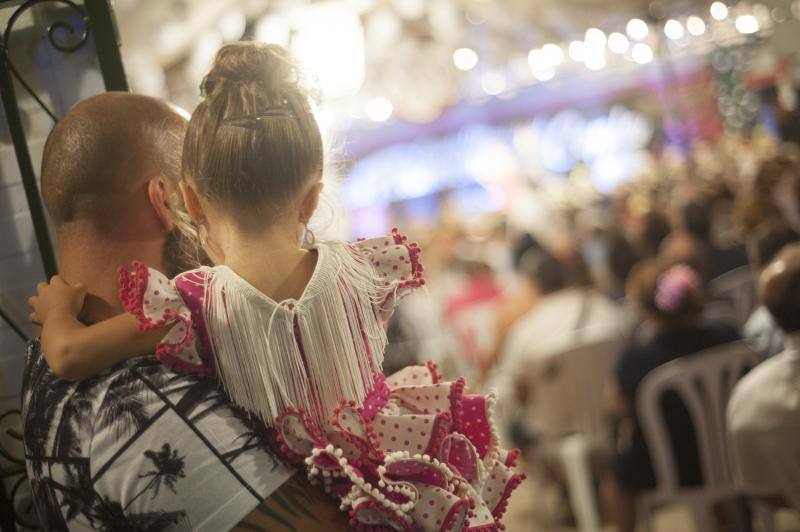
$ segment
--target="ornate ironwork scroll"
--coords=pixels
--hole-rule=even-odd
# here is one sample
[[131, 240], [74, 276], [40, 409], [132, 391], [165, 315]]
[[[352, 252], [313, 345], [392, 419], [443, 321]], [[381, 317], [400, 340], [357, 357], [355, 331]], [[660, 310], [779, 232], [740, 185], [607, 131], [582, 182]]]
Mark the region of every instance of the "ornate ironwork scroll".
[[60, 20], [53, 23], [47, 28], [47, 40], [60, 52], [73, 52], [79, 49], [89, 40], [89, 23], [83, 9], [71, 0], [28, 0], [17, 7], [9, 19], [0, 43], [0, 94], [14, 147], [39, 249], [47, 278], [57, 273], [55, 254], [49, 233], [23, 126], [12, 78], [16, 78], [22, 87], [53, 120], [58, 120], [55, 114], [49, 107], [36, 93], [31, 86], [20, 74], [13, 62], [10, 51], [12, 32], [16, 23], [24, 13], [36, 5], [49, 2], [65, 5], [82, 17], [84, 27], [77, 41], [70, 43], [62, 39], [67, 34], [74, 34], [78, 31], [73, 24], [68, 21]]
[[57, 116], [24, 79], [14, 65], [10, 55], [10, 40], [13, 28], [18, 19], [28, 10], [39, 4], [48, 3], [56, 3], [66, 5], [82, 18], [83, 26], [79, 38], [72, 43], [66, 41], [58, 42], [66, 34], [75, 35], [78, 31], [70, 21], [60, 20], [53, 22], [47, 29], [47, 39], [55, 49], [65, 53], [75, 52], [85, 45], [89, 38], [89, 23], [84, 9], [70, 0], [28, 0], [19, 6], [10, 17], [2, 38], [2, 52], [4, 56], [5, 65], [25, 90], [54, 121], [58, 120]]

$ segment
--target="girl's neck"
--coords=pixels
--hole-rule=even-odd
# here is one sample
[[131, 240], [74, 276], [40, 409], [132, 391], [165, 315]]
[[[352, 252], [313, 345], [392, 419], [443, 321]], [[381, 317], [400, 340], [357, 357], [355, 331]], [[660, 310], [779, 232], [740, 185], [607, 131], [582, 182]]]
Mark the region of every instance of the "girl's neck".
[[300, 298], [314, 270], [316, 263], [317, 255], [301, 248], [297, 228], [287, 224], [276, 224], [259, 233], [249, 234], [230, 226], [221, 230], [217, 240], [221, 245], [225, 264], [237, 274], [266, 295], [277, 301]]

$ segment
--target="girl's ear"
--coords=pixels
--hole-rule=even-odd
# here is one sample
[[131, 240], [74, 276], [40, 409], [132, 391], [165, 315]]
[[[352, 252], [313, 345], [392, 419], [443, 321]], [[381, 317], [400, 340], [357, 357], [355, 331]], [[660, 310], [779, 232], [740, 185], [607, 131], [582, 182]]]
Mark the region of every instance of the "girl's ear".
[[150, 179], [147, 184], [147, 191], [149, 200], [160, 223], [166, 232], [172, 231], [174, 225], [173, 220], [173, 213], [171, 209], [170, 202], [171, 190], [165, 177], [161, 176], [157, 176]]
[[198, 224], [205, 219], [205, 214], [197, 192], [193, 184], [182, 179], [179, 183], [180, 189], [183, 196], [185, 206], [189, 215], [196, 224]]
[[320, 194], [324, 187], [324, 183], [320, 180], [313, 184], [303, 198], [300, 207], [299, 219], [302, 224], [307, 224], [315, 212], [319, 204]]

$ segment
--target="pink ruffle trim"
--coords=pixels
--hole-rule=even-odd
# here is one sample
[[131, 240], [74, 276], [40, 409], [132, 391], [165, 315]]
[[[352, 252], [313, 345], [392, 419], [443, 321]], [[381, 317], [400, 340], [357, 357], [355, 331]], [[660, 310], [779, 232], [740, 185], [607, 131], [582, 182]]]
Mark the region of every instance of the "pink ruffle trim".
[[282, 456], [292, 465], [299, 467], [303, 465], [306, 457], [291, 449], [281, 431], [288, 416], [297, 416], [303, 426], [310, 435], [317, 445], [322, 445], [323, 439], [315, 425], [311, 421], [309, 417], [305, 411], [298, 411], [290, 406], [285, 413], [277, 417], [275, 421], [276, 433], [275, 439], [279, 450]]
[[492, 512], [493, 517], [499, 522], [501, 520], [507, 509], [510, 497], [512, 493], [528, 476], [524, 473], [516, 473], [510, 478], [505, 487], [502, 495]]
[[[276, 420], [280, 452], [295, 466], [305, 463], [311, 480], [342, 501], [342, 508], [349, 511], [352, 526], [358, 530], [387, 530], [391, 527], [410, 530], [434, 528], [441, 532], [453, 529], [490, 532], [504, 530], [501, 521], [511, 494], [525, 478], [524, 474], [511, 472], [519, 451], [492, 450], [482, 459], [476, 450], [481, 444], [459, 428], [462, 422], [472, 422], [462, 405], [465, 382], [463, 378], [450, 383], [440, 383], [434, 364], [416, 368], [428, 369], [426, 382], [415, 384], [413, 393], [428, 394], [446, 393], [449, 410], [433, 414], [425, 413], [441, 407], [441, 403], [407, 403], [401, 395], [409, 393], [409, 386], [393, 387], [387, 383], [402, 381], [402, 375], [393, 379], [376, 378], [377, 388], [363, 401], [369, 407], [360, 407], [353, 402], [341, 403], [323, 435], [303, 413], [291, 412], [301, 420], [308, 441], [299, 441], [297, 430], [283, 435], [285, 415]], [[486, 500], [481, 495], [484, 486], [491, 486], [501, 497]], [[485, 416], [491, 427], [492, 401], [486, 400]], [[500, 467], [506, 474], [489, 477], [485, 472]], [[289, 439], [301, 448], [311, 449], [310, 455], [286, 444]], [[405, 438], [414, 442], [405, 449], [396, 447]], [[419, 442], [424, 439], [424, 451], [411, 450]], [[376, 426], [380, 427], [382, 437], [377, 434]]]
[[407, 236], [400, 233], [398, 228], [392, 228], [391, 234], [396, 244], [405, 246], [409, 254], [409, 260], [411, 264], [411, 279], [405, 280], [399, 282], [399, 288], [415, 288], [425, 285], [424, 272], [424, 267], [419, 259], [423, 249], [417, 243], [409, 242]]
[[425, 365], [428, 369], [431, 375], [432, 380], [433, 384], [439, 384], [442, 380], [442, 376], [440, 372], [439, 374], [438, 368], [438, 364], [432, 361], [425, 361]]
[[[184, 360], [174, 355], [173, 352], [180, 352], [183, 348], [183, 344], [167, 344], [159, 343], [156, 347], [156, 357], [161, 363], [171, 368], [180, 373], [184, 373], [195, 374], [202, 377], [212, 377], [215, 373], [213, 369], [201, 363], [195, 364]], [[192, 342], [191, 333], [186, 333], [189, 338], [188, 343]], [[175, 350], [171, 349], [176, 346], [179, 348]]]
[[464, 389], [466, 385], [466, 381], [463, 377], [459, 377], [451, 386], [449, 398], [450, 402], [453, 428], [454, 432], [462, 432], [462, 422], [463, 406], [462, 401]]
[[132, 264], [132, 272], [121, 266], [118, 268], [119, 290], [118, 289], [119, 298], [126, 312], [133, 315], [138, 318], [140, 330], [145, 331], [161, 328], [166, 324], [166, 319], [154, 320], [146, 315], [144, 309], [144, 299], [149, 277], [149, 270], [141, 261], [134, 261]]
[[119, 298], [126, 312], [136, 317], [141, 331], [148, 331], [158, 329], [177, 321], [183, 322], [186, 332], [184, 336], [178, 343], [168, 343], [160, 342], [156, 345], [155, 354], [160, 362], [182, 373], [190, 373], [202, 376], [211, 376], [215, 372], [201, 363], [195, 364], [176, 356], [192, 344], [194, 337], [192, 323], [189, 317], [165, 308], [161, 319], [152, 319], [145, 311], [145, 297], [150, 277], [149, 270], [145, 264], [139, 261], [133, 261], [131, 272], [123, 267], [118, 268], [119, 289], [118, 290]]
[[350, 519], [349, 524], [354, 530], [361, 532], [385, 532], [392, 529], [386, 526], [370, 525], [364, 523], [359, 520], [358, 514], [366, 510], [371, 510], [383, 514], [387, 520], [393, 523], [401, 530], [412, 531], [413, 529], [409, 518], [398, 516], [394, 513], [388, 511], [384, 506], [377, 502], [372, 500], [368, 500], [349, 510]]
[[475, 507], [475, 503], [469, 499], [463, 498], [455, 503], [451, 508], [441, 526], [440, 531], [448, 531], [453, 530], [462, 516], [462, 511], [467, 510], [467, 516], [463, 518], [463, 523], [465, 527], [469, 524], [470, 510]]

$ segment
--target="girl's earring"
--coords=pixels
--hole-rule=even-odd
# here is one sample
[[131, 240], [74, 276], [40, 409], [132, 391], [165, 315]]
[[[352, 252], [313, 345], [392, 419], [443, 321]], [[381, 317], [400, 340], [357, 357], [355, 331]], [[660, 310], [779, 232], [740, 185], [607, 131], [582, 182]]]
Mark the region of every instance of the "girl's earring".
[[207, 241], [208, 229], [204, 221], [198, 225], [198, 235], [201, 247], [205, 250], [207, 247]]
[[316, 241], [315, 236], [312, 230], [306, 225], [304, 233], [303, 243], [304, 247], [310, 248], [313, 247]]

